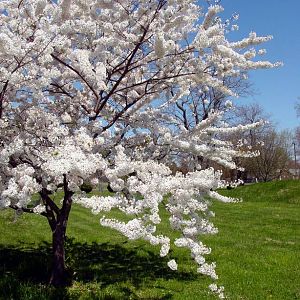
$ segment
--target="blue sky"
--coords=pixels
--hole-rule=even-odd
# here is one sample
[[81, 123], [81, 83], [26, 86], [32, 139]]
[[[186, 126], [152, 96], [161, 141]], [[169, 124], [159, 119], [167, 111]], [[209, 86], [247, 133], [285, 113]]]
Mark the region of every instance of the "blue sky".
[[250, 31], [254, 31], [259, 35], [273, 35], [274, 39], [263, 46], [268, 50], [265, 58], [273, 62], [278, 61], [282, 61], [284, 66], [276, 69], [252, 71], [250, 77], [255, 94], [245, 99], [238, 100], [238, 103], [258, 102], [262, 105], [266, 112], [272, 114], [272, 119], [277, 125], [277, 129], [292, 129], [300, 123], [300, 119], [297, 118], [294, 106], [300, 96], [300, 0], [253, 0], [249, 1], [245, 0], [222, 0], [221, 3], [225, 10], [222, 17], [226, 18], [234, 13], [238, 13], [240, 17], [238, 21], [239, 31], [232, 35], [233, 39], [239, 39], [247, 36]]

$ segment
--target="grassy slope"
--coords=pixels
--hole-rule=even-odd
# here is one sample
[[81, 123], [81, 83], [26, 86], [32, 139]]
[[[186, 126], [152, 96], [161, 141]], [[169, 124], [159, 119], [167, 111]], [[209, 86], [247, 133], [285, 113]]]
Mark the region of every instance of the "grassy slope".
[[[81, 207], [74, 206], [71, 216], [68, 236], [74, 238], [68, 242], [68, 265], [73, 269], [75, 280], [73, 286], [66, 290], [54, 290], [45, 285], [49, 272], [49, 251], [50, 233], [46, 220], [42, 217], [23, 214], [15, 223], [12, 211], [4, 211], [0, 213], [0, 299], [180, 299], [215, 299], [207, 293], [208, 278], [197, 275], [195, 266], [188, 257], [188, 251], [176, 249], [170, 254], [179, 261], [179, 272], [171, 272], [166, 265], [167, 259], [158, 258], [159, 249], [139, 241], [127, 242], [125, 238], [115, 232], [99, 226], [99, 216], [92, 215]], [[300, 181], [285, 181], [259, 184], [237, 188], [223, 193], [235, 197], [243, 198], [243, 203], [231, 204], [214, 203], [216, 215], [215, 222], [219, 229], [219, 234], [215, 236], [205, 237], [205, 242], [212, 247], [213, 251], [209, 258], [218, 262], [219, 283], [224, 285], [229, 299], [300, 299]], [[160, 229], [162, 231], [169, 230], [165, 222]]]

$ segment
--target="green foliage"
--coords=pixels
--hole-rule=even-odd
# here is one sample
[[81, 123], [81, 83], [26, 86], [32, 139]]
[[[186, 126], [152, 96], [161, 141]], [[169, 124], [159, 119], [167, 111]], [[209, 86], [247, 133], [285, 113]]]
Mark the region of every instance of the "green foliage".
[[[179, 270], [175, 273], [166, 266], [167, 259], [159, 258], [159, 249], [141, 241], [129, 241], [119, 234], [99, 225], [99, 216], [93, 215], [84, 208], [74, 205], [70, 218], [70, 225], [68, 229], [67, 252], [67, 263], [74, 276], [73, 285], [66, 289], [57, 289], [47, 286], [50, 271], [51, 249], [51, 234], [45, 218], [39, 216], [24, 214], [15, 220], [13, 211], [0, 211], [0, 299], [156, 299], [216, 299], [208, 293], [207, 286], [211, 280], [196, 273], [196, 266], [189, 257], [188, 250], [176, 249], [170, 253], [179, 262]], [[214, 203], [216, 217], [214, 221], [219, 229], [219, 235], [202, 237], [206, 243], [212, 247], [213, 251], [208, 260], [216, 260], [218, 265], [219, 283], [224, 285], [229, 299], [276, 299], [281, 300], [300, 299], [300, 228], [299, 224], [300, 216], [300, 181], [284, 181], [251, 185], [221, 192], [232, 197], [243, 198], [244, 202], [233, 204]], [[162, 213], [163, 222], [159, 229], [160, 232], [168, 230], [167, 212]], [[62, 195], [57, 195], [58, 200]], [[112, 212], [112, 215], [120, 213]]]
[[93, 186], [87, 183], [83, 183], [80, 187], [81, 191], [83, 191], [87, 193], [88, 193], [92, 192], [93, 188]]

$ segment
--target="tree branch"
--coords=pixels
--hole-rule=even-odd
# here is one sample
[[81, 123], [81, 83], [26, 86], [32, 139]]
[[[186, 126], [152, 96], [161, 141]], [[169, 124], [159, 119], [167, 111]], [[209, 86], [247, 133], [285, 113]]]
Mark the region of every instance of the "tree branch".
[[[9, 205], [10, 208], [17, 211], [17, 210], [21, 210], [22, 212], [29, 213], [35, 213], [33, 209], [31, 208], [23, 208], [23, 207], [21, 208], [16, 205], [11, 205], [13, 204]], [[46, 212], [42, 212], [42, 213], [39, 214], [46, 217], [47, 217], [47, 216]]]
[[95, 90], [88, 82], [80, 72], [70, 65], [55, 55], [53, 54], [51, 54], [52, 57], [63, 65], [65, 66], [77, 74], [89, 88], [93, 93], [98, 101], [99, 97], [99, 96]]

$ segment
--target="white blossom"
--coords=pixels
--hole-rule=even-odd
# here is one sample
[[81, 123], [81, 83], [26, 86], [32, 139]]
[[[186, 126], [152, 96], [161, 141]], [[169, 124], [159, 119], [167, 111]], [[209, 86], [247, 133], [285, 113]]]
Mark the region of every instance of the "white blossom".
[[176, 271], [177, 269], [177, 264], [175, 260], [173, 259], [171, 260], [167, 263], [167, 264], [170, 269]]

